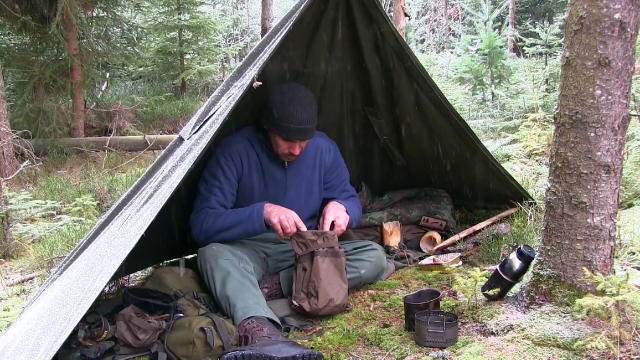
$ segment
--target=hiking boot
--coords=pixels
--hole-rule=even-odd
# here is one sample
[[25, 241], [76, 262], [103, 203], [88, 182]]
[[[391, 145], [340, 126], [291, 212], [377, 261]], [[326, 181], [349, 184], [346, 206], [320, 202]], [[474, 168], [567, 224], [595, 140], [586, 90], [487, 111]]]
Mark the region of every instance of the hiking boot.
[[284, 298], [284, 295], [281, 287], [279, 275], [272, 275], [274, 276], [269, 276], [262, 278], [259, 282], [259, 286], [267, 302], [268, 301], [275, 300], [279, 299]]
[[251, 317], [241, 322], [237, 328], [238, 340], [238, 348], [225, 352], [220, 356], [219, 360], [324, 360], [323, 355], [318, 352], [307, 349], [294, 341], [287, 339], [267, 318], [261, 317]]

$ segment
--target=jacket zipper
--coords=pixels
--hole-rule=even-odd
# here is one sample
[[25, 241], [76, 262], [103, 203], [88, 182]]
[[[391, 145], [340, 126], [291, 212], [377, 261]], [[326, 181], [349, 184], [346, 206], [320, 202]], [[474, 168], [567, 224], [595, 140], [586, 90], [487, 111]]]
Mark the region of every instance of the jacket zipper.
[[287, 197], [288, 193], [287, 194], [288, 184], [288, 176], [287, 171], [288, 167], [288, 163], [286, 160], [284, 164], [285, 166], [285, 172], [284, 170], [285, 176], [285, 197], [284, 195], [285, 202], [287, 201]]

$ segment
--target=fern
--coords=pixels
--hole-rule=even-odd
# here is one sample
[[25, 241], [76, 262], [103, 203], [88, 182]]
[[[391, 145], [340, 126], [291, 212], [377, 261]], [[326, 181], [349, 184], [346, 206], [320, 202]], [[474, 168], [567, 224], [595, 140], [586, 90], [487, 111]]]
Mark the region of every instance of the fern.
[[584, 268], [585, 277], [583, 281], [596, 285], [597, 294], [589, 294], [575, 301], [574, 310], [579, 318], [593, 317], [602, 320], [606, 324], [601, 332], [575, 343], [576, 347], [601, 350], [609, 349], [617, 354], [619, 348], [614, 344], [628, 343], [633, 341], [633, 335], [637, 334], [636, 327], [640, 320], [640, 293], [628, 283], [629, 277], [628, 273], [623, 277], [612, 275], [595, 274]]
[[7, 205], [5, 209], [6, 213], [1, 216], [9, 216], [10, 229], [12, 236], [32, 242], [38, 241], [42, 236], [51, 234], [62, 229], [71, 224], [82, 223], [96, 219], [99, 215], [97, 208], [98, 202], [94, 200], [90, 195], [83, 196], [76, 199], [69, 205], [57, 201], [34, 199], [32, 195], [26, 191], [14, 192], [8, 191], [5, 195]]

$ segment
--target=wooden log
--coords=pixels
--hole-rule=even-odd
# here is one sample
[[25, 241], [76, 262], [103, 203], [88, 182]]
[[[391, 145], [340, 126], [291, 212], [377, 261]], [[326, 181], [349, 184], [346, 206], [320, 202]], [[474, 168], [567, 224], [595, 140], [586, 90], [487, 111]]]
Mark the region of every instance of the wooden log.
[[22, 277], [7, 283], [5, 286], [9, 287], [14, 286], [19, 284], [33, 279], [41, 275], [43, 273], [41, 272], [37, 272]]
[[32, 150], [37, 156], [48, 154], [52, 149], [59, 148], [69, 152], [75, 152], [115, 150], [130, 152], [153, 151], [164, 150], [179, 135], [145, 135], [141, 136], [124, 136], [102, 137], [69, 138], [49, 139], [16, 139], [13, 144], [18, 147], [22, 147]]
[[399, 249], [402, 235], [401, 225], [399, 221], [391, 221], [393, 222], [382, 223], [382, 234], [383, 244], [385, 249], [389, 254], [393, 254]]
[[449, 238], [431, 249], [430, 253], [433, 254], [439, 250], [446, 248], [452, 245], [458, 241], [483, 229], [517, 212], [518, 208], [512, 208], [493, 217], [475, 225]]

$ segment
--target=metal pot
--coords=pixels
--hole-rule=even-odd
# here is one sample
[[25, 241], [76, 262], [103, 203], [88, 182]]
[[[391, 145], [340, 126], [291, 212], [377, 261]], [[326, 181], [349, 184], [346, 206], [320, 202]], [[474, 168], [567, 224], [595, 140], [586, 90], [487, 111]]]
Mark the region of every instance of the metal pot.
[[427, 310], [439, 310], [440, 308], [441, 292], [435, 289], [423, 289], [403, 297], [405, 321], [405, 331], [415, 331], [415, 314], [420, 311]]

